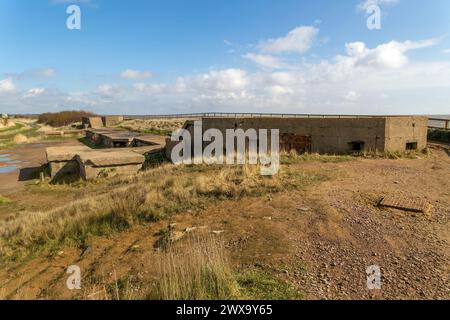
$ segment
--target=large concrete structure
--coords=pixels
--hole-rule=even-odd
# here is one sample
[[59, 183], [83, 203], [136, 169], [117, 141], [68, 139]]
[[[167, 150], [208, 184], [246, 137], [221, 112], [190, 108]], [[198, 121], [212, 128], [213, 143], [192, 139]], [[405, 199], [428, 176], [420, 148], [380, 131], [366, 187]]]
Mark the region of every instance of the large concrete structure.
[[[409, 116], [387, 117], [338, 117], [316, 118], [273, 118], [269, 117], [253, 118], [202, 118], [202, 131], [204, 132], [209, 129], [218, 129], [222, 132], [225, 140], [225, 133], [227, 129], [241, 129], [245, 131], [249, 129], [279, 129], [280, 135], [280, 150], [289, 151], [294, 150], [300, 153], [340, 154], [369, 151], [388, 151], [395, 152], [400, 151], [425, 149], [427, 142], [427, 133], [428, 119], [424, 117]], [[194, 124], [193, 120], [185, 123], [184, 128], [190, 131], [193, 138]], [[171, 150], [176, 142], [167, 141], [166, 154], [170, 158]]]
[[83, 117], [82, 120], [82, 125], [86, 128], [97, 128], [114, 126], [119, 124], [119, 123], [124, 121], [124, 117], [122, 116], [104, 116], [102, 117], [97, 116], [93, 117]]
[[76, 155], [76, 159], [79, 164], [81, 178], [88, 180], [94, 179], [102, 176], [103, 175], [130, 174], [135, 174], [141, 169], [145, 160], [144, 156], [135, 152], [123, 151], [106, 152], [102, 151], [92, 151], [90, 152], [82, 152]]
[[133, 174], [138, 172], [142, 168], [145, 161], [145, 155], [158, 154], [164, 150], [165, 142], [165, 137], [148, 134], [141, 134], [123, 130], [101, 129], [91, 129], [86, 131], [86, 136], [96, 145], [104, 147], [100, 149], [92, 149], [86, 146], [58, 147], [51, 147], [46, 150], [48, 163], [50, 168], [50, 174], [53, 179], [58, 179], [70, 174], [76, 174], [86, 180], [94, 179], [105, 175], [109, 176], [119, 174]]

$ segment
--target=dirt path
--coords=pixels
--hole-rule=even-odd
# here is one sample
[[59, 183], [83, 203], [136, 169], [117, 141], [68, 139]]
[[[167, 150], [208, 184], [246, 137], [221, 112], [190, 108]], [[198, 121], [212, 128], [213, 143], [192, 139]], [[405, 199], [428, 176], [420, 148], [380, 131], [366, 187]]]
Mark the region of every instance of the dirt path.
[[[253, 268], [264, 268], [274, 275], [292, 284], [309, 299], [448, 299], [450, 291], [449, 275], [450, 249], [450, 158], [447, 150], [436, 147], [428, 158], [405, 160], [361, 160], [339, 163], [305, 162], [297, 165], [306, 170], [326, 172], [332, 179], [308, 189], [237, 201], [224, 201], [210, 207], [200, 214], [189, 212], [176, 216], [172, 220], [139, 227], [115, 235], [90, 239], [88, 247], [83, 249], [67, 247], [53, 257], [41, 257], [16, 265], [12, 264], [0, 271], [0, 295], [9, 298], [101, 298], [105, 296], [105, 286], [127, 276], [147, 284], [153, 282], [155, 257], [160, 253], [154, 249], [156, 233], [170, 223], [177, 223], [176, 228], [182, 230], [188, 227], [205, 227], [206, 233], [216, 229], [225, 231], [222, 236], [237, 271]], [[408, 213], [403, 211], [377, 208], [378, 199], [388, 194], [398, 194], [427, 200], [433, 207], [429, 214]], [[68, 291], [65, 286], [65, 267], [75, 263], [81, 267], [85, 288], [80, 292]], [[366, 285], [366, 268], [371, 265], [380, 265], [382, 276], [382, 290], [369, 291]]]

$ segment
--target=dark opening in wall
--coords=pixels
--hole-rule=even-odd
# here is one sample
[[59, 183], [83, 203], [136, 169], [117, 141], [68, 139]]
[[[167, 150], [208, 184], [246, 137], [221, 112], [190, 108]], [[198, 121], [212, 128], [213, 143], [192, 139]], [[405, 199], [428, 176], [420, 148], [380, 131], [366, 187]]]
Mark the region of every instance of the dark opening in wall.
[[410, 143], [406, 143], [406, 150], [417, 150], [418, 148], [418, 143], [416, 142], [408, 142]]
[[351, 151], [357, 152], [365, 150], [364, 149], [365, 141], [354, 141], [349, 143]]
[[115, 148], [126, 148], [127, 146], [127, 142], [120, 141], [117, 141], [113, 142], [114, 149]]

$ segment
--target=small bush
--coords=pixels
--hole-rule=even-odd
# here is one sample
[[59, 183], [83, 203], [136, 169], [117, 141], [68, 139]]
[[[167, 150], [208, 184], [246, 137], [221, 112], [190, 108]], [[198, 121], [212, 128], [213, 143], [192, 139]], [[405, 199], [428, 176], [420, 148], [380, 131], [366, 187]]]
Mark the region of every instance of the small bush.
[[77, 122], [81, 122], [83, 117], [91, 117], [96, 115], [90, 112], [82, 111], [62, 111], [64, 112], [50, 113], [44, 113], [38, 116], [38, 123], [45, 124], [49, 125], [53, 127], [57, 127], [66, 126]]
[[450, 142], [450, 131], [448, 130], [434, 129], [430, 129], [428, 132], [428, 139], [433, 141]]

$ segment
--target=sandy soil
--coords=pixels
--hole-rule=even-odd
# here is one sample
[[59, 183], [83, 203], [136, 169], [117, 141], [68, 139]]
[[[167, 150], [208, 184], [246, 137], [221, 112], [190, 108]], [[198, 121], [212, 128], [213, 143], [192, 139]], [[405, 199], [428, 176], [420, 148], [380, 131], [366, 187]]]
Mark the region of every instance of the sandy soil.
[[[0, 149], [0, 155], [11, 155], [7, 157], [18, 162], [13, 164], [19, 167], [17, 170], [7, 173], [0, 173], [0, 195], [8, 196], [24, 190], [23, 189], [32, 174], [42, 165], [46, 163], [45, 148], [53, 146], [62, 146], [81, 145], [81, 143], [75, 140], [67, 140], [65, 141], [44, 141], [44, 142], [19, 145], [11, 149], [3, 150]], [[10, 165], [7, 163], [0, 163], [0, 165]]]
[[[8, 264], [0, 270], [0, 296], [8, 298], [102, 298], [102, 286], [128, 275], [145, 282], [152, 282], [155, 256], [159, 254], [154, 248], [157, 232], [171, 223], [177, 223], [176, 228], [182, 230], [187, 227], [204, 226], [206, 231], [224, 230], [223, 239], [237, 271], [262, 267], [295, 286], [308, 299], [448, 299], [450, 291], [449, 273], [450, 251], [450, 147], [433, 145], [431, 155], [422, 159], [380, 160], [361, 160], [339, 163], [305, 162], [297, 165], [306, 170], [326, 172], [332, 179], [307, 189], [257, 198], [219, 202], [200, 213], [186, 212], [173, 219], [135, 228], [119, 234], [91, 239], [87, 248], [82, 249], [71, 247], [63, 248], [56, 256], [35, 258], [21, 263]], [[425, 199], [434, 207], [427, 215], [377, 207], [378, 201], [386, 194], [395, 194]], [[80, 265], [82, 272], [84, 289], [82, 293], [67, 290], [65, 269], [72, 264]], [[368, 290], [366, 284], [366, 268], [371, 265], [380, 265], [382, 276], [382, 290]]]

